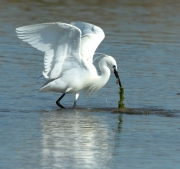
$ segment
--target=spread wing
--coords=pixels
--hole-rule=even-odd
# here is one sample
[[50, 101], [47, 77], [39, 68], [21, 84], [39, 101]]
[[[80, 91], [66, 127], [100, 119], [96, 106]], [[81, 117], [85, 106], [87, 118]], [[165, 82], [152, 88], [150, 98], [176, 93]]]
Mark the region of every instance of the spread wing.
[[81, 67], [81, 57], [80, 53], [81, 35], [81, 30], [78, 28], [72, 25], [58, 22], [54, 23], [46, 23], [40, 24], [21, 27], [16, 29], [17, 35], [20, 39], [28, 43], [39, 50], [43, 52], [45, 52], [44, 61], [44, 67], [43, 74], [45, 78], [52, 79], [58, 78], [63, 72], [63, 71], [76, 67]]
[[80, 50], [82, 57], [88, 60], [92, 63], [93, 59], [93, 56], [97, 48], [103, 39], [104, 39], [105, 35], [103, 31], [100, 27], [84, 22], [81, 22], [77, 21], [79, 22], [71, 22], [70, 24], [75, 26], [80, 29], [82, 33], [81, 40], [81, 46]]

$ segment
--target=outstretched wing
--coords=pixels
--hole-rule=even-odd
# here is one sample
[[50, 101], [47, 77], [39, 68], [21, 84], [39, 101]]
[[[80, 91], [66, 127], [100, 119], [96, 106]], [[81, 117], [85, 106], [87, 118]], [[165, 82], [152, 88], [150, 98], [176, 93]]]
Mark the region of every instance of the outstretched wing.
[[100, 27], [84, 22], [82, 22], [76, 21], [78, 22], [71, 22], [70, 24], [75, 26], [80, 29], [82, 33], [81, 42], [81, 46], [80, 50], [82, 57], [88, 60], [92, 63], [93, 59], [93, 56], [97, 48], [103, 39], [104, 39], [105, 35], [103, 31]]
[[61, 75], [63, 71], [76, 67], [80, 67], [81, 65], [80, 45], [81, 41], [81, 30], [78, 28], [72, 25], [58, 22], [54, 23], [46, 23], [40, 24], [21, 27], [16, 29], [17, 34], [19, 38], [28, 43], [39, 50], [45, 52], [44, 63], [44, 67], [43, 74], [45, 78], [53, 79], [57, 78]]

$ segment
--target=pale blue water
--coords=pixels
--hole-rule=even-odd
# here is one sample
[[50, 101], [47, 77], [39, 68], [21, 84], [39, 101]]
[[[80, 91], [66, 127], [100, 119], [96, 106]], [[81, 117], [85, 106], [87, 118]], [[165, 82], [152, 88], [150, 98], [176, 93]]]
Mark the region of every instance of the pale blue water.
[[[32, 168], [99, 168], [178, 168], [180, 164], [180, 117], [180, 78], [180, 54], [180, 3], [176, 1], [165, 1], [161, 2], [151, 1], [105, 1], [92, 1], [88, 2], [80, 1], [28, 1], [11, 1], [0, 0], [0, 97], [0, 168], [6, 169]], [[105, 31], [106, 37], [97, 51], [111, 55], [117, 60], [120, 77], [125, 91], [125, 105], [132, 111], [121, 114], [114, 111], [117, 106], [118, 96], [118, 87], [115, 83], [115, 79], [113, 73], [106, 86], [90, 98], [85, 98], [81, 95], [78, 101], [78, 106], [77, 110], [68, 109], [63, 111], [57, 107], [55, 103], [60, 94], [50, 93], [42, 94], [37, 91], [45, 83], [43, 79], [37, 80], [43, 70], [43, 54], [17, 38], [15, 32], [15, 28], [26, 25], [47, 22], [59, 21], [68, 23], [76, 20], [90, 22], [99, 26]], [[69, 95], [62, 101], [63, 105], [69, 108], [73, 106], [73, 96]]]

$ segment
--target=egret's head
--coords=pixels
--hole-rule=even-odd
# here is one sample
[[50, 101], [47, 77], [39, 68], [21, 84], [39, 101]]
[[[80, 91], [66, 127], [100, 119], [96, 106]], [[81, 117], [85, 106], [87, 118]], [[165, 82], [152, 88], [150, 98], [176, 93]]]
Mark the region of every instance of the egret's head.
[[116, 83], [119, 84], [120, 87], [122, 87], [119, 75], [118, 74], [117, 68], [117, 64], [114, 58], [110, 56], [106, 56], [105, 59], [107, 61], [105, 61], [110, 70], [112, 70], [112, 73], [113, 71], [116, 77]]
[[107, 54], [105, 58], [104, 56], [105, 62], [106, 64], [109, 69], [113, 72], [114, 72], [114, 65], [116, 68], [117, 71], [117, 64], [115, 60], [112, 56], [107, 56]]

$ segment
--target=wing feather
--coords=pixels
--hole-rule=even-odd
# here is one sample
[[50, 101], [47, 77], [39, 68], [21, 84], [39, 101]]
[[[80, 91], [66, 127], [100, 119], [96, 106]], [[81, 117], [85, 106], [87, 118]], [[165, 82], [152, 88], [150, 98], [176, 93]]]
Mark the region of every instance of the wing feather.
[[81, 48], [80, 50], [82, 57], [88, 60], [92, 63], [93, 59], [93, 56], [97, 48], [103, 39], [104, 39], [105, 35], [102, 29], [99, 27], [89, 23], [76, 21], [77, 22], [71, 22], [71, 24], [77, 27], [81, 30], [82, 34], [81, 39]]
[[80, 44], [81, 42], [81, 30], [73, 25], [57, 22], [53, 23], [46, 23], [27, 26], [21, 27], [16, 29], [17, 34], [20, 39], [28, 43], [34, 47], [35, 48], [43, 52], [45, 52], [44, 61], [44, 67], [43, 74], [45, 78], [53, 79], [57, 78], [61, 76], [62, 72], [68, 69], [81, 66]]

